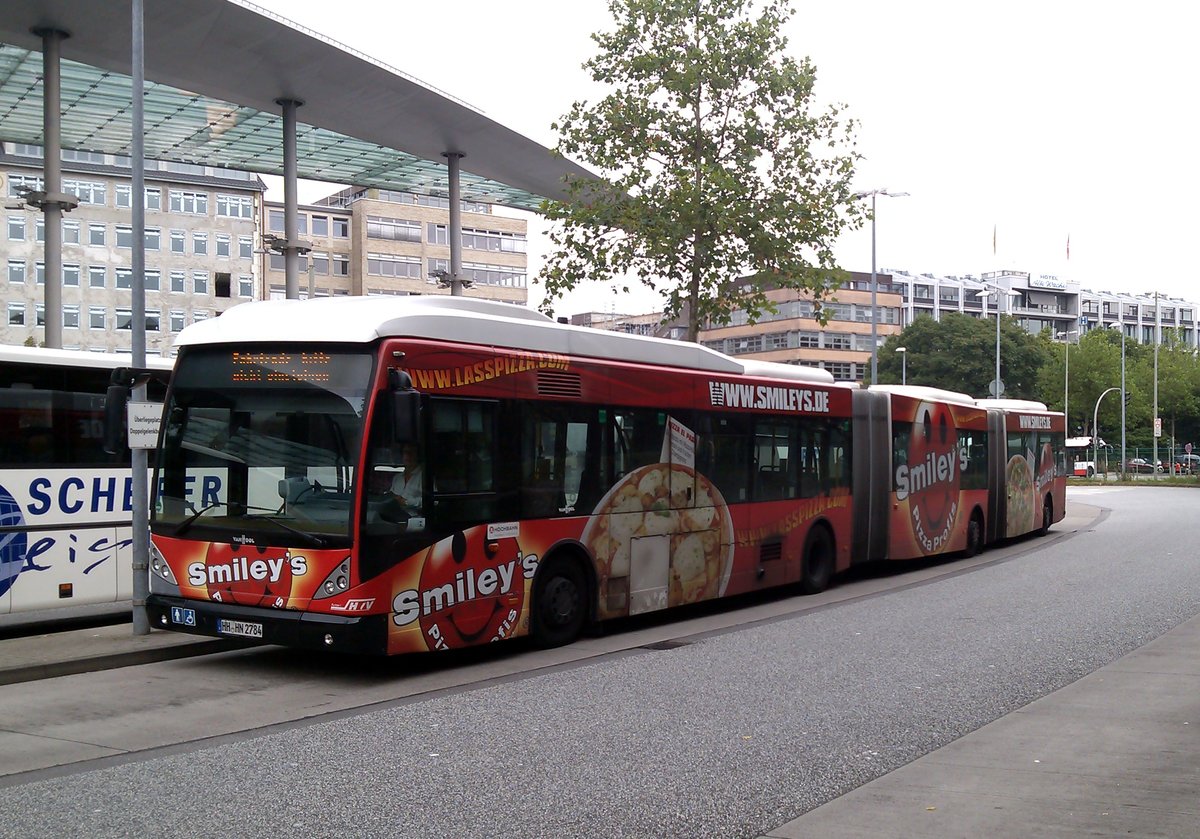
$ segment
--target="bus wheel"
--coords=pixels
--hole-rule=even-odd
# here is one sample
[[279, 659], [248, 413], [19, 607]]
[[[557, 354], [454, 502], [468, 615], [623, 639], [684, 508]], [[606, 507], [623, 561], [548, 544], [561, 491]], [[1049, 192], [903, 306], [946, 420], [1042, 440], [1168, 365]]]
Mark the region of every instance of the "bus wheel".
[[1094, 467], [1089, 465], [1087, 468], [1086, 475], [1089, 479], [1095, 476], [1095, 471]]
[[964, 551], [965, 557], [969, 558], [977, 555], [982, 551], [983, 545], [983, 532], [984, 528], [982, 514], [976, 509], [969, 520], [967, 531], [967, 542]]
[[1043, 504], [1041, 525], [1037, 532], [1038, 536], [1043, 536], [1048, 532], [1053, 520], [1053, 508], [1051, 499], [1048, 495]]
[[577, 562], [559, 560], [554, 562], [537, 576], [532, 599], [532, 635], [535, 643], [542, 647], [555, 647], [570, 643], [578, 637], [586, 620], [585, 596], [586, 588], [583, 574]]
[[819, 525], [811, 529], [806, 539], [803, 551], [803, 564], [800, 582], [801, 591], [805, 594], [814, 594], [823, 591], [829, 584], [834, 572], [835, 558], [832, 540], [827, 529]]

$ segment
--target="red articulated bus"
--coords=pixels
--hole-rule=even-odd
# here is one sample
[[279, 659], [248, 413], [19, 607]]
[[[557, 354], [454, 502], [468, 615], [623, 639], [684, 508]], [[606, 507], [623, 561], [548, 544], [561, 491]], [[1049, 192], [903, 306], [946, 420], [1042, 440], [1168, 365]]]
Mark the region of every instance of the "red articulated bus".
[[164, 628], [298, 646], [388, 654], [462, 647], [529, 634], [542, 646], [569, 643], [589, 623], [788, 584], [816, 593], [852, 563], [980, 549], [998, 539], [1044, 529], [1063, 516], [1063, 416], [1035, 403], [983, 404], [964, 395], [918, 388], [863, 388], [835, 383], [823, 370], [729, 358], [701, 346], [564, 325], [527, 309], [461, 297], [316, 299], [245, 304], [184, 331], [163, 416], [152, 519], [150, 620]]

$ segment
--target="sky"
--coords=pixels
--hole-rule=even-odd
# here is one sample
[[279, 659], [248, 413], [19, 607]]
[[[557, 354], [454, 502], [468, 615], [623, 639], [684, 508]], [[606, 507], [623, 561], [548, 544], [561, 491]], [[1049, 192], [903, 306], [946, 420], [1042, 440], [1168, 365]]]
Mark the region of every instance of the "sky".
[[[1097, 0], [1009, 0], [1004, 4], [935, 0], [793, 0], [794, 15], [787, 28], [789, 53], [810, 58], [817, 72], [816, 100], [847, 105], [846, 115], [858, 121], [856, 188], [910, 193], [909, 197], [877, 198], [876, 268], [960, 276], [1005, 268], [1057, 276], [1092, 290], [1161, 294], [1200, 303], [1200, 289], [1190, 255], [1197, 237], [1195, 203], [1200, 194], [1195, 83], [1200, 77], [1200, 4], [1154, 0], [1134, 4]], [[577, 100], [595, 101], [604, 95], [580, 66], [596, 52], [590, 33], [613, 28], [606, 0], [458, 0], [449, 4], [351, 0], [257, 0], [258, 5], [373, 57], [473, 105], [494, 120], [549, 147], [557, 141], [551, 126]], [[607, 287], [578, 289], [555, 306], [558, 315], [587, 311], [647, 312], [659, 309], [658, 296], [647, 289], [616, 298]], [[839, 238], [834, 254], [846, 270], [871, 272], [871, 226]], [[529, 274], [535, 276], [548, 249], [543, 221], [530, 215]], [[541, 302], [541, 287], [530, 283], [530, 305]], [[301, 202], [324, 193], [313, 186]]]

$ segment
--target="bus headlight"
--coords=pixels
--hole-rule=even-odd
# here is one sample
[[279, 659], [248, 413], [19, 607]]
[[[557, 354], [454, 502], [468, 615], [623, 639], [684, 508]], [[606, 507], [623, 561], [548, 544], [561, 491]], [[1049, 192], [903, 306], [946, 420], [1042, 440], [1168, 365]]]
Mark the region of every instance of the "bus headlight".
[[327, 577], [320, 585], [314, 595], [313, 600], [327, 599], [341, 594], [348, 590], [350, 574], [350, 558], [348, 555]]
[[164, 580], [173, 586], [177, 586], [177, 582], [169, 565], [152, 541], [149, 550], [149, 563], [151, 571], [158, 577]]

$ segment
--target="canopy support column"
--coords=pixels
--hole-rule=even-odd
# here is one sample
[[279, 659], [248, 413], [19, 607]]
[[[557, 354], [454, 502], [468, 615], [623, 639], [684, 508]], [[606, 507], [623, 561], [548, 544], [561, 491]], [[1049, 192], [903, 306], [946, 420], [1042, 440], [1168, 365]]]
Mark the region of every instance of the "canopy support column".
[[282, 240], [277, 237], [270, 243], [270, 247], [283, 253], [285, 260], [285, 298], [290, 299], [299, 299], [299, 255], [308, 253], [310, 248], [307, 242], [299, 239], [297, 235], [298, 208], [297, 189], [297, 177], [296, 110], [304, 101], [295, 99], [281, 98], [274, 101], [282, 107], [283, 127], [284, 196], [284, 222], [285, 228]]
[[62, 214], [78, 205], [78, 198], [62, 193], [61, 164], [61, 75], [60, 60], [62, 40], [69, 37], [69, 33], [51, 28], [37, 28], [32, 31], [43, 40], [43, 123], [44, 173], [42, 190], [27, 193], [24, 199], [28, 205], [42, 210], [44, 218], [44, 346], [61, 349], [63, 326], [62, 291]]
[[447, 158], [448, 174], [449, 218], [450, 273], [449, 280], [452, 296], [462, 296], [464, 288], [470, 286], [470, 282], [462, 279], [461, 252], [462, 248], [460, 170], [460, 161], [466, 155], [459, 152], [446, 152], [442, 155]]

